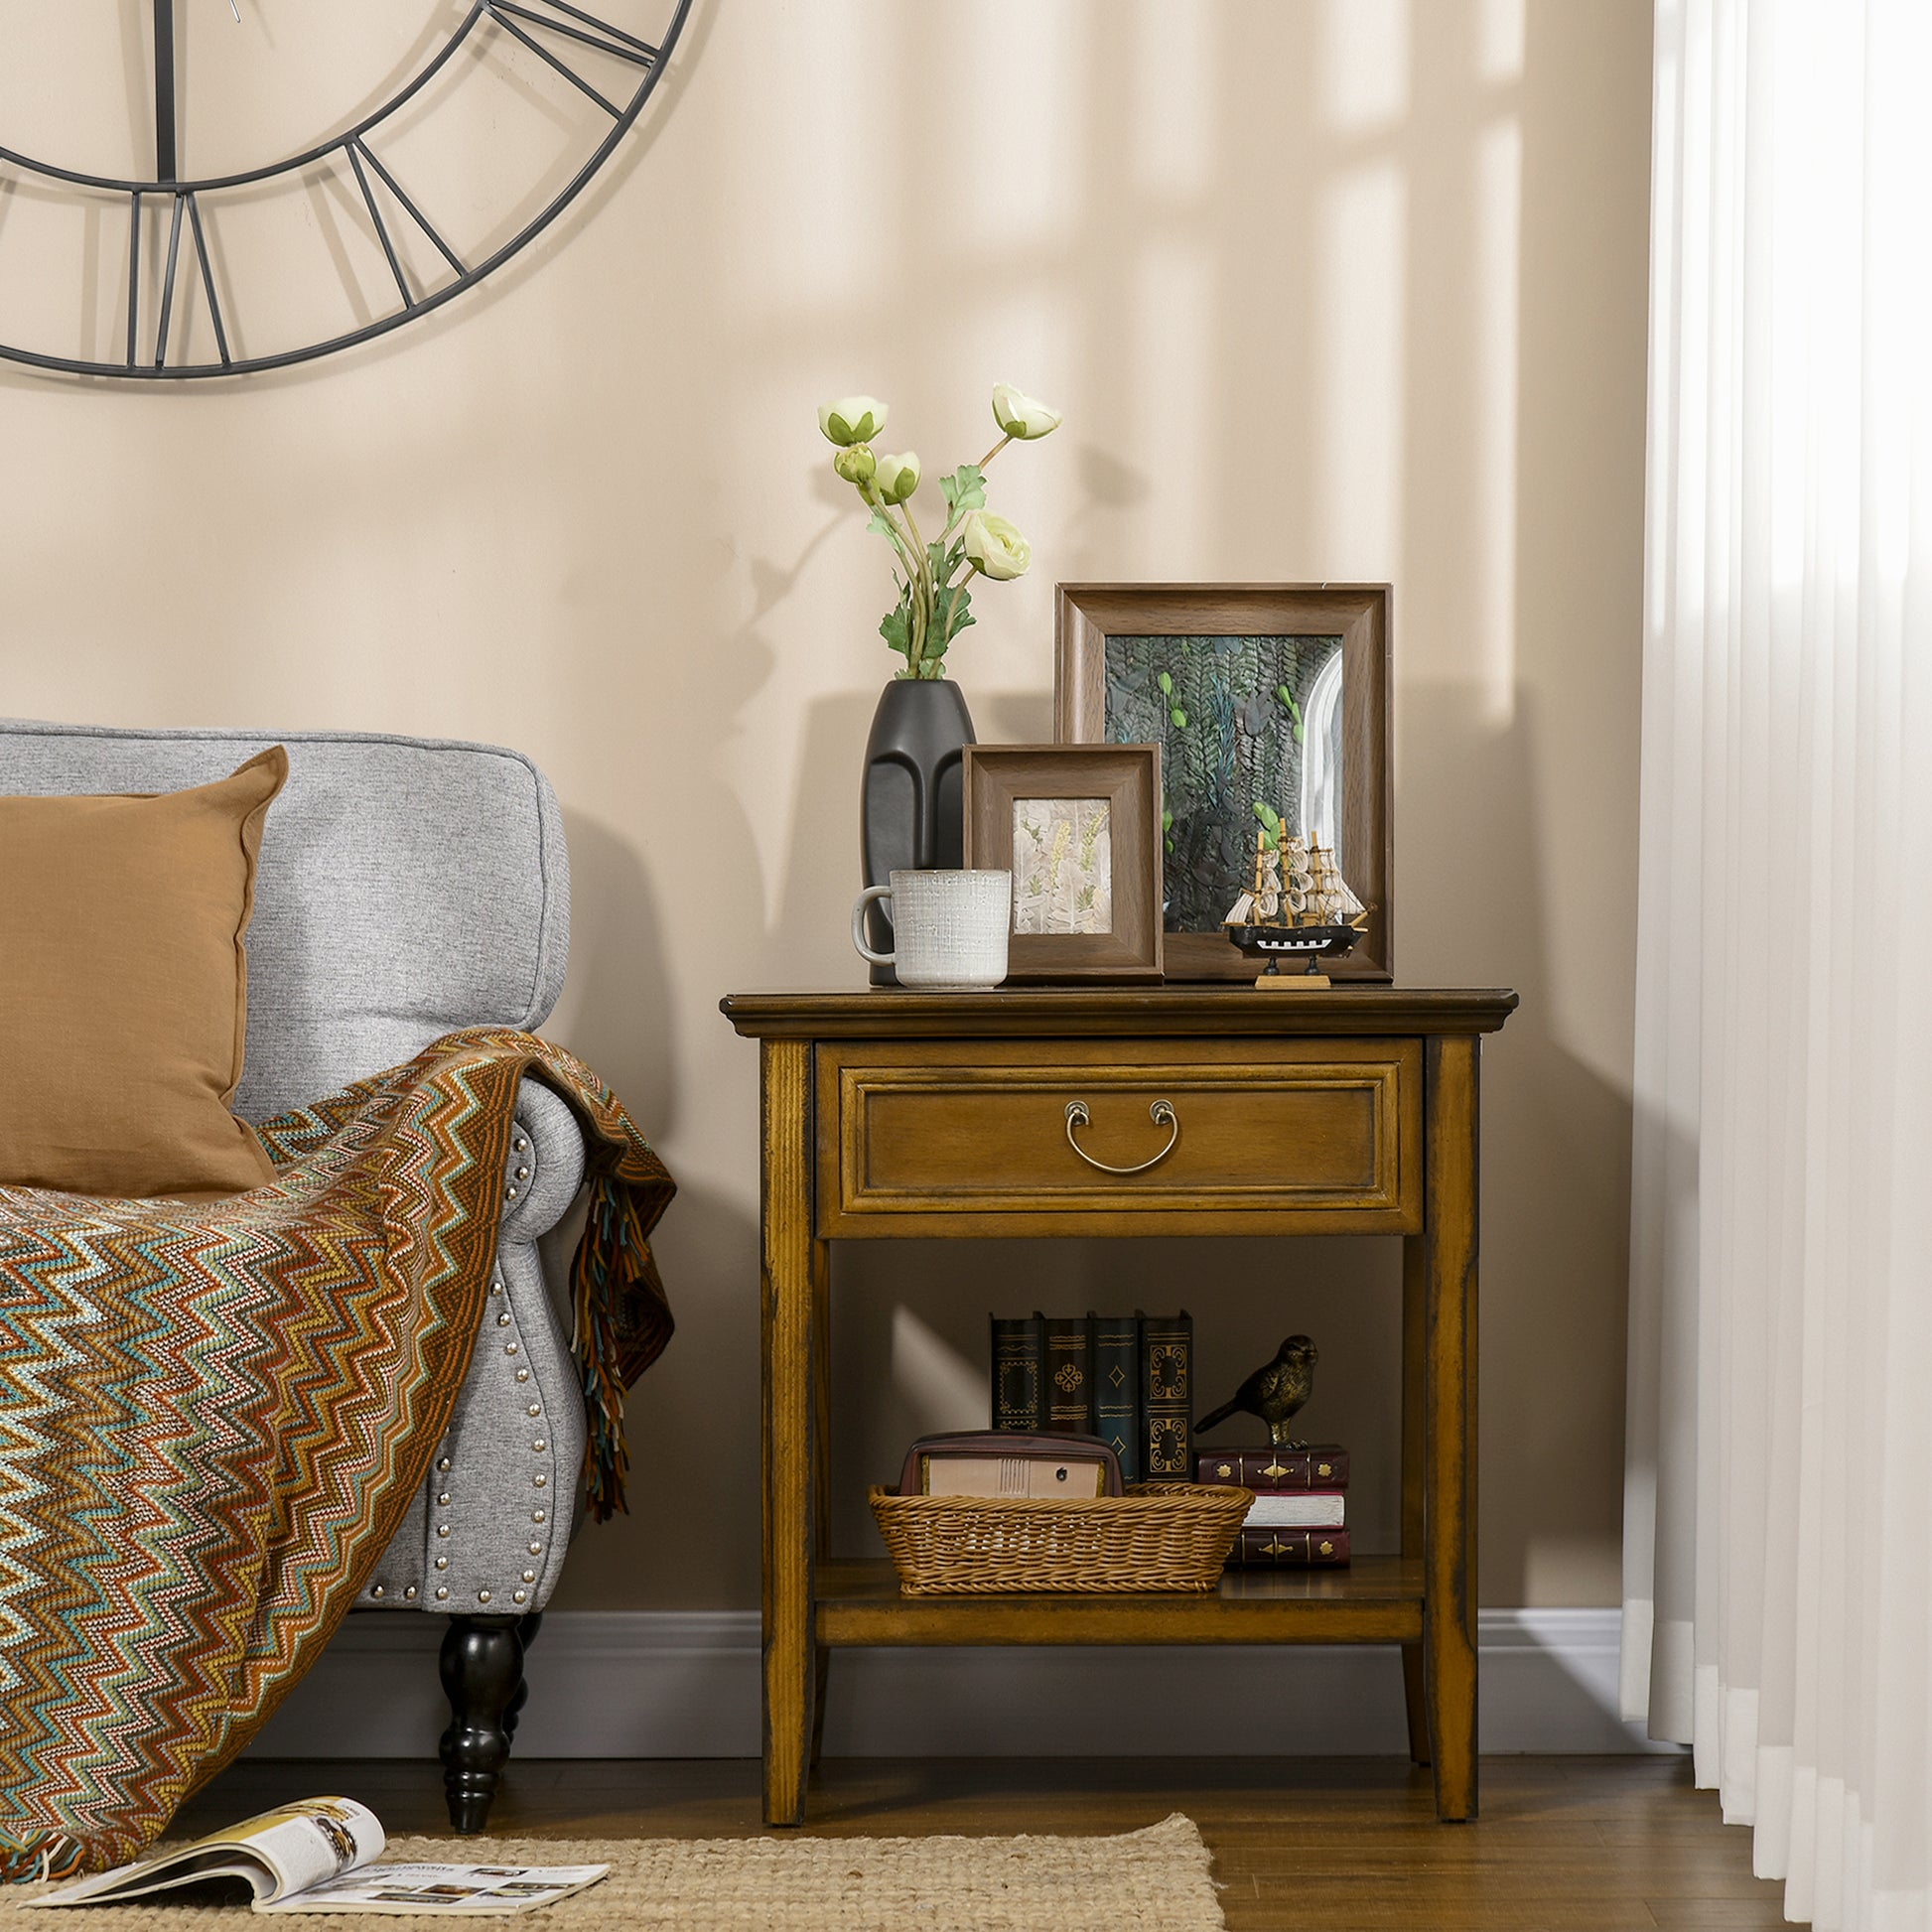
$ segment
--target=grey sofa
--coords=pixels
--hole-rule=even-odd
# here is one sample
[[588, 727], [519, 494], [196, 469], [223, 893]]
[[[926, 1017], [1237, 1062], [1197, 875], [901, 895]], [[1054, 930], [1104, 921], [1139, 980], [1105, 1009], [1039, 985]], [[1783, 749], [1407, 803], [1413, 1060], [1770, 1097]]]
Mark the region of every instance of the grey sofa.
[[[247, 1054], [236, 1112], [259, 1121], [412, 1056], [440, 1034], [471, 1025], [540, 1028], [562, 989], [569, 942], [569, 868], [558, 803], [542, 772], [518, 753], [459, 743], [335, 732], [144, 731], [0, 720], [0, 794], [159, 792], [210, 781], [275, 742], [287, 746], [291, 777], [266, 821], [250, 933]], [[430, 1479], [358, 1600], [358, 1609], [427, 1611], [450, 1618], [440, 1662], [454, 1717], [441, 1747], [453, 1825], [460, 1831], [483, 1830], [522, 1699], [522, 1651], [558, 1579], [572, 1527], [586, 1433], [580, 1386], [535, 1244], [568, 1210], [583, 1180], [585, 1149], [573, 1115], [552, 1092], [526, 1080], [520, 1092], [497, 1259], [482, 1335], [447, 1439], [438, 1446]]]

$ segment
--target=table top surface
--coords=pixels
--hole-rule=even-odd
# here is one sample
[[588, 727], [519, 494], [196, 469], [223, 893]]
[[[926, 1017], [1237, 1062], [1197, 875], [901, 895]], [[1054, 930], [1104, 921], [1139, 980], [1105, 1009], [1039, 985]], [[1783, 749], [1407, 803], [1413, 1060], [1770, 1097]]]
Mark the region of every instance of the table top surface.
[[1109, 987], [1003, 988], [989, 991], [937, 992], [894, 988], [820, 992], [749, 992], [722, 999], [720, 1009], [742, 1035], [759, 1037], [976, 1037], [1063, 1035], [1474, 1035], [1498, 1031], [1519, 1002], [1515, 992], [1502, 989], [1425, 989], [1340, 982], [1328, 988], [1289, 991], [1217, 984]]

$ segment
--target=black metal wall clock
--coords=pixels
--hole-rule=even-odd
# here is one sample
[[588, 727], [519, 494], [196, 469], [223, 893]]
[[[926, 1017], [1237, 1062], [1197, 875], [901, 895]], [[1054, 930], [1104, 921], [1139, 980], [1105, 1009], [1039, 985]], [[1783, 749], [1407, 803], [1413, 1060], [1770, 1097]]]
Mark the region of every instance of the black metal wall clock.
[[[322, 71], [317, 36], [347, 31], [355, 11], [339, 0], [132, 0], [116, 12], [141, 24], [141, 85], [127, 87], [127, 56], [115, 49], [115, 82], [132, 111], [132, 171], [100, 172], [0, 146], [0, 356], [48, 370], [150, 381], [235, 375], [298, 364], [372, 339], [442, 306], [494, 271], [548, 227], [618, 149], [664, 72], [692, 0], [424, 0], [411, 24], [404, 0], [364, 10], [381, 44], [408, 43], [363, 102], [332, 110], [265, 161], [234, 151], [264, 141], [277, 68]], [[36, 75], [41, 103], [79, 83], [72, 74]], [[69, 27], [84, 11], [39, 7]], [[223, 154], [220, 171], [196, 171], [204, 154]], [[7, 62], [25, 82], [31, 54]], [[226, 126], [216, 71], [228, 85]], [[217, 46], [216, 28], [243, 38]]]

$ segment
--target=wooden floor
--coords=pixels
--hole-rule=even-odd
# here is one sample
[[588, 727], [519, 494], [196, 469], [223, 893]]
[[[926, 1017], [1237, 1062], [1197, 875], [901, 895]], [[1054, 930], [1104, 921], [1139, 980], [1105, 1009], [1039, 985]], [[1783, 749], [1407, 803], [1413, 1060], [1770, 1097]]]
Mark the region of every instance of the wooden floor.
[[[1781, 1886], [1751, 1877], [1749, 1832], [1721, 1824], [1716, 1795], [1692, 1790], [1688, 1761], [1673, 1757], [1510, 1757], [1483, 1760], [1481, 1820], [1461, 1827], [1435, 1823], [1427, 1775], [1391, 1759], [1124, 1760], [1015, 1759], [827, 1760], [814, 1784], [810, 1830], [830, 1835], [1110, 1833], [1137, 1829], [1179, 1809], [1194, 1818], [1212, 1851], [1229, 1927], [1333, 1932], [1720, 1932], [1781, 1927]], [[750, 1760], [560, 1761], [514, 1762], [491, 1829], [523, 1836], [740, 1836], [759, 1833], [759, 1766]], [[191, 1804], [181, 1823], [206, 1830], [291, 1796], [334, 1791], [368, 1801], [396, 1834], [447, 1830], [436, 1766], [386, 1762], [242, 1761]]]

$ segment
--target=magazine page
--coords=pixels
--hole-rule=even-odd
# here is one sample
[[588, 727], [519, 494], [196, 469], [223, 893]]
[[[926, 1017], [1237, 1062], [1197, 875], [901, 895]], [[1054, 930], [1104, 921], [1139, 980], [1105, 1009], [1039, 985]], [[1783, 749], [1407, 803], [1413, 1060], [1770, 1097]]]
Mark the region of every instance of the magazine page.
[[216, 1877], [235, 1877], [248, 1882], [259, 1905], [336, 1877], [379, 1857], [387, 1842], [378, 1819], [365, 1805], [340, 1797], [322, 1796], [266, 1812], [223, 1831], [97, 1875], [23, 1904], [46, 1907], [107, 1902]]
[[608, 1873], [608, 1864], [547, 1867], [512, 1865], [391, 1863], [347, 1872], [303, 1893], [256, 1905], [261, 1912], [362, 1912], [396, 1914], [497, 1916], [540, 1909], [595, 1883]]

